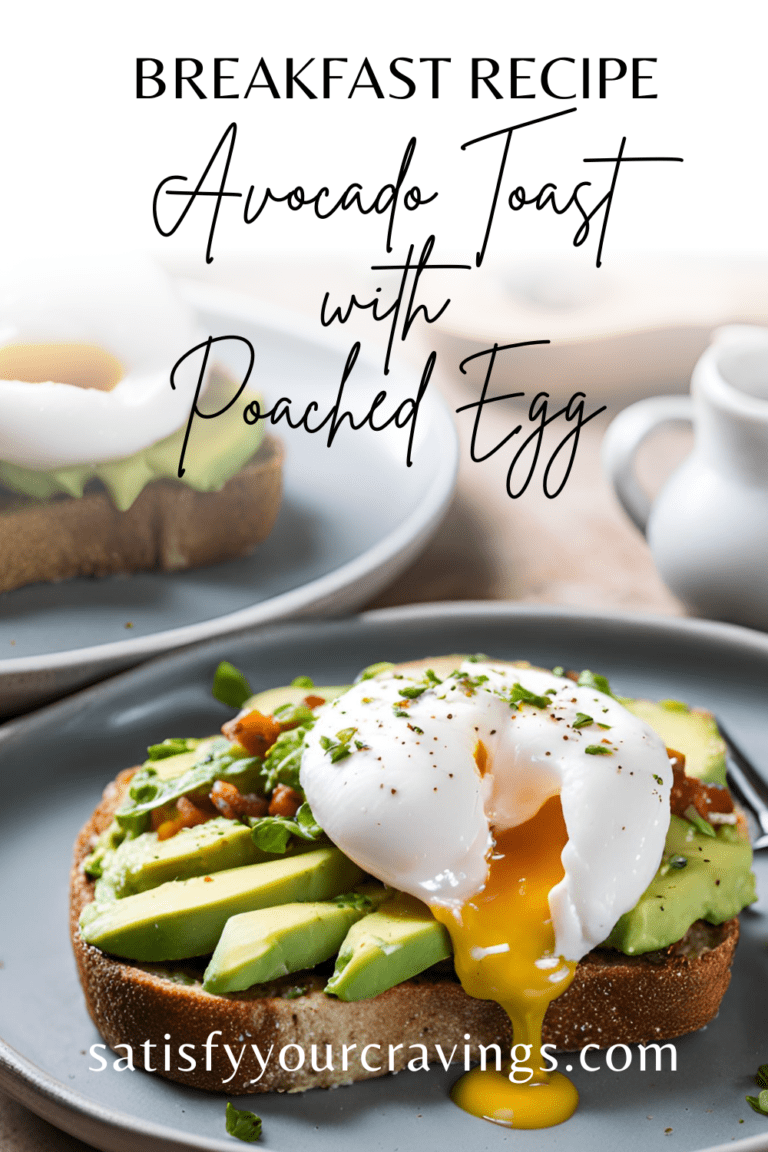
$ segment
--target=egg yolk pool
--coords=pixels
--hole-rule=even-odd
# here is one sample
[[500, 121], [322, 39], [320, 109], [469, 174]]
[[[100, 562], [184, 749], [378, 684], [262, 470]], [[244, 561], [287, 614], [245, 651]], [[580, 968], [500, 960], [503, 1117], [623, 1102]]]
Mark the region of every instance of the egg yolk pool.
[[35, 383], [59, 381], [83, 388], [111, 391], [124, 375], [122, 364], [111, 353], [95, 345], [76, 343], [45, 343], [41, 344], [13, 344], [0, 348], [0, 378]]
[[459, 1078], [452, 1091], [453, 1101], [467, 1112], [502, 1125], [515, 1128], [542, 1128], [562, 1123], [573, 1114], [579, 1099], [574, 1085], [559, 1072], [547, 1073], [541, 1051], [542, 1023], [549, 1003], [564, 992], [572, 980], [576, 965], [555, 956], [555, 935], [548, 903], [549, 892], [565, 874], [560, 858], [567, 837], [559, 796], [549, 799], [532, 819], [495, 837], [485, 887], [457, 910], [433, 905], [432, 911], [452, 935], [456, 972], [466, 992], [475, 998], [495, 1000], [509, 1015], [513, 1028], [514, 1060], [501, 1070], [476, 1068]]

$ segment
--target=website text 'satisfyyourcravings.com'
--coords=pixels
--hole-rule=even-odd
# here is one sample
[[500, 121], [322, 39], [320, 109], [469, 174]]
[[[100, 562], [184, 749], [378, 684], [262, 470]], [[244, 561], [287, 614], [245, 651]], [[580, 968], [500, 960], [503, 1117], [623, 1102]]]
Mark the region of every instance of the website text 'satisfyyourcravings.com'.
[[[138, 1066], [148, 1071], [192, 1072], [201, 1062], [207, 1071], [211, 1070], [213, 1048], [223, 1048], [232, 1067], [232, 1076], [221, 1081], [224, 1088], [236, 1074], [245, 1054], [251, 1050], [262, 1072], [250, 1082], [257, 1085], [271, 1061], [287, 1072], [296, 1072], [306, 1065], [315, 1071], [334, 1070], [348, 1071], [350, 1055], [358, 1049], [358, 1044], [312, 1044], [309, 1049], [293, 1042], [278, 1048], [273, 1044], [263, 1051], [257, 1044], [219, 1044], [220, 1031], [212, 1031], [201, 1045], [181, 1043], [174, 1048], [171, 1037], [168, 1033], [162, 1046], [148, 1040], [138, 1046], [142, 1054]], [[637, 1045], [615, 1044], [603, 1052], [596, 1044], [588, 1044], [577, 1053], [566, 1054], [566, 1058], [577, 1062], [586, 1072], [597, 1072], [605, 1068], [613, 1072], [624, 1072], [635, 1066], [642, 1072], [677, 1071], [677, 1053], [674, 1043]], [[529, 1045], [514, 1045], [507, 1056], [500, 1044], [478, 1045], [480, 1068], [493, 1067], [499, 1072], [509, 1058], [509, 1078], [518, 1083], [526, 1083], [534, 1073], [524, 1065], [530, 1054]], [[135, 1070], [134, 1047], [128, 1044], [116, 1044], [112, 1060], [107, 1057], [108, 1047], [104, 1044], [93, 1044], [88, 1053], [97, 1064], [88, 1066], [90, 1072], [104, 1072], [110, 1065], [118, 1072]], [[396, 1071], [396, 1053], [405, 1046], [368, 1043], [357, 1053], [362, 1067], [370, 1073]], [[439, 1043], [435, 1048], [439, 1061], [447, 1071], [452, 1063], [462, 1064], [467, 1071], [472, 1065], [470, 1034], [464, 1034], [463, 1054], [458, 1044], [445, 1051]], [[410, 1071], [425, 1071], [429, 1069], [428, 1046], [418, 1043], [408, 1045], [408, 1051], [414, 1053], [406, 1065]], [[552, 1045], [544, 1044], [542, 1048], [546, 1072], [555, 1071], [560, 1066]], [[571, 1072], [574, 1063], [567, 1063], [565, 1070]]]

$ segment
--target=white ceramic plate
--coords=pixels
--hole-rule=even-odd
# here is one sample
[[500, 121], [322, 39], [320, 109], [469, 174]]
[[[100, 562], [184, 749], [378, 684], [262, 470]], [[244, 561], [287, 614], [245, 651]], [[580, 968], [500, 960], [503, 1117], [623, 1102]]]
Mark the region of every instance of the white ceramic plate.
[[[85, 1011], [67, 936], [67, 884], [72, 842], [109, 779], [141, 757], [146, 745], [171, 734], [207, 734], [231, 714], [209, 696], [212, 673], [221, 657], [241, 666], [257, 690], [307, 673], [318, 682], [346, 682], [364, 665], [379, 659], [401, 660], [448, 651], [484, 651], [495, 656], [600, 670], [621, 693], [661, 698], [681, 697], [695, 705], [715, 708], [732, 734], [757, 763], [768, 765], [768, 637], [735, 626], [637, 616], [611, 616], [494, 604], [452, 604], [388, 610], [340, 621], [302, 622], [273, 626], [252, 637], [224, 638], [145, 665], [0, 730], [0, 927], [0, 1087], [53, 1123], [107, 1152], [178, 1152], [189, 1148], [226, 1152], [239, 1146], [224, 1133], [225, 1097], [194, 1091], [141, 1072], [89, 1072], [88, 1048], [100, 1040]], [[768, 900], [768, 859], [756, 862], [762, 902], [744, 915], [732, 982], [718, 1017], [706, 1030], [677, 1040], [677, 1072], [641, 1072], [636, 1051], [629, 1071], [587, 1073], [573, 1063], [582, 1106], [568, 1124], [539, 1132], [511, 1132], [471, 1118], [451, 1105], [446, 1091], [458, 1072], [405, 1073], [328, 1092], [234, 1098], [237, 1106], [254, 1108], [264, 1119], [263, 1152], [407, 1152], [442, 1152], [456, 1148], [485, 1152], [524, 1147], [526, 1152], [592, 1152], [597, 1147], [653, 1152], [662, 1145], [672, 1152], [768, 1149], [768, 1120], [752, 1112], [743, 1097], [754, 1092], [753, 1072], [768, 1059]]]
[[[351, 432], [345, 424], [329, 450], [323, 436], [290, 430], [283, 421], [275, 430], [287, 447], [284, 502], [273, 533], [250, 557], [183, 573], [143, 573], [128, 578], [78, 579], [62, 584], [38, 584], [0, 595], [0, 716], [8, 716], [170, 649], [300, 614], [329, 615], [355, 610], [395, 577], [424, 546], [446, 510], [453, 491], [458, 458], [458, 438], [446, 406], [435, 390], [426, 392], [417, 423], [411, 469], [405, 464], [408, 429]], [[183, 285], [206, 334], [239, 334], [251, 340], [257, 352], [253, 378], [271, 404], [284, 395], [294, 400], [294, 421], [312, 399], [324, 415], [336, 397], [351, 341], [319, 331], [319, 327], [275, 312], [241, 295], [191, 283]], [[381, 387], [400, 399], [416, 394], [418, 375], [400, 364], [384, 379], [379, 362], [360, 356], [344, 393], [358, 420]], [[379, 422], [397, 406], [382, 408]]]

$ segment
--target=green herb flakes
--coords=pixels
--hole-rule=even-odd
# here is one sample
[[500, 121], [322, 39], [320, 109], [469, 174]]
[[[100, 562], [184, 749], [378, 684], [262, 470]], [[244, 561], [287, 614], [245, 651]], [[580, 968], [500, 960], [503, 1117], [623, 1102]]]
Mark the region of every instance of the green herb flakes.
[[294, 818], [269, 816], [258, 818], [251, 818], [251, 836], [257, 847], [266, 852], [281, 854], [285, 852], [292, 836], [308, 841], [317, 841], [325, 835], [315, 819], [309, 805], [306, 801], [299, 808]]
[[356, 728], [342, 729], [337, 734], [337, 741], [327, 736], [321, 736], [319, 741], [321, 746], [330, 757], [331, 763], [336, 763], [345, 758], [351, 755], [352, 751], [350, 744], [354, 735], [357, 730]]
[[603, 745], [589, 745], [584, 749], [585, 753], [592, 755], [612, 755], [614, 750]]
[[606, 677], [593, 673], [588, 669], [581, 672], [577, 680], [577, 685], [579, 686], [592, 688], [609, 696], [613, 696], [609, 683]]
[[226, 661], [222, 661], [218, 666], [214, 674], [212, 693], [215, 698], [222, 703], [232, 708], [240, 709], [248, 698], [253, 695], [252, 688], [243, 673]]
[[760, 1092], [758, 1097], [748, 1096], [745, 1098], [755, 1112], [764, 1115], [768, 1115], [768, 1089], [764, 1089]]
[[552, 700], [547, 696], [543, 696], [535, 694], [524, 687], [517, 681], [513, 686], [510, 695], [510, 703], [518, 702], [530, 704], [539, 708], [546, 708], [550, 706]]
[[575, 721], [574, 721], [572, 726], [574, 729], [578, 729], [590, 725], [595, 722], [592, 717], [582, 712], [577, 712]]
[[244, 1142], [256, 1142], [260, 1138], [262, 1131], [262, 1123], [261, 1118], [251, 1111], [237, 1109], [228, 1101], [226, 1109], [226, 1130], [229, 1135]]
[[302, 689], [310, 689], [314, 687], [314, 682], [311, 677], [303, 676], [298, 676], [291, 681], [291, 686]]

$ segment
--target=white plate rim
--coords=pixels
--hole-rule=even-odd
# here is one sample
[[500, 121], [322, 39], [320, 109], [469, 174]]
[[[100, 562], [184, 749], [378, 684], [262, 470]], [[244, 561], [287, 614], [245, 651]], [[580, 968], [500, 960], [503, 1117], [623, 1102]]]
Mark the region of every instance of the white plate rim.
[[[430, 420], [429, 433], [436, 446], [437, 468], [417, 507], [394, 529], [357, 556], [320, 577], [243, 609], [204, 621], [142, 636], [54, 653], [0, 658], [0, 684], [2, 678], [119, 662], [137, 662], [194, 643], [317, 610], [321, 614], [324, 601], [387, 566], [406, 563], [438, 525], [453, 495], [459, 464], [459, 436], [446, 401], [436, 389], [427, 394], [425, 412]], [[197, 308], [267, 326], [282, 335], [321, 345], [325, 348], [348, 351], [347, 344], [334, 333], [318, 334], [307, 319], [295, 316], [239, 292], [187, 280], [179, 280], [184, 296]], [[361, 352], [360, 362], [370, 362], [371, 356]]]
[[[88, 1099], [39, 1068], [0, 1037], [0, 1088], [15, 1100], [57, 1126], [86, 1141], [117, 1133], [120, 1140], [109, 1144], [110, 1149], [132, 1152], [137, 1134], [153, 1140], [152, 1152], [183, 1152], [187, 1147], [222, 1152], [232, 1146], [230, 1141], [185, 1135], [181, 1140], [173, 1129], [111, 1109]], [[742, 626], [694, 618], [661, 616], [639, 613], [606, 612], [502, 601], [459, 601], [407, 605], [374, 610], [326, 623], [330, 625], [383, 624], [394, 627], [419, 619], [458, 620], [465, 616], [483, 616], [511, 622], [536, 618], [560, 622], [566, 627], [570, 621], [634, 629], [651, 634], [664, 634], [734, 646], [768, 658], [768, 635]], [[18, 740], [51, 720], [77, 712], [82, 704], [104, 694], [119, 692], [150, 665], [144, 664], [40, 709], [25, 717], [0, 725], [0, 743]], [[323, 625], [320, 619], [277, 622], [253, 637], [255, 643], [270, 643], [281, 634], [295, 634]], [[768, 1134], [752, 1136], [700, 1149], [697, 1152], [768, 1152]], [[184, 652], [169, 652], [149, 663], [169, 668], [218, 643], [219, 636]], [[264, 1152], [271, 1152], [266, 1145], [260, 1144]]]

